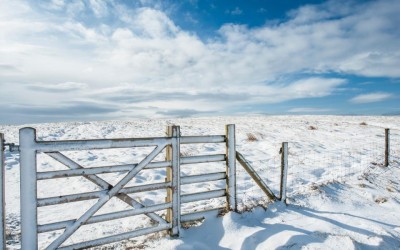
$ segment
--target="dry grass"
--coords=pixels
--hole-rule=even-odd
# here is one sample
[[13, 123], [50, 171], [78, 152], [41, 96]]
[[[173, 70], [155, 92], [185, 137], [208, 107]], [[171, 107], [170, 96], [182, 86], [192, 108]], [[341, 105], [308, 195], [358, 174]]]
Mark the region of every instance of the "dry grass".
[[375, 202], [379, 204], [387, 202], [387, 198], [383, 197], [379, 197], [375, 199]]
[[197, 220], [186, 222], [181, 223], [182, 228], [187, 229], [193, 227], [199, 226], [203, 223], [205, 219], [201, 219]]
[[247, 133], [247, 141], [253, 142], [254, 141], [258, 141], [258, 138], [252, 133]]
[[181, 151], [180, 154], [181, 157], [184, 157], [193, 156], [193, 153], [189, 151]]
[[309, 130], [315, 130], [319, 129], [316, 127], [311, 125], [311, 126], [308, 127]]

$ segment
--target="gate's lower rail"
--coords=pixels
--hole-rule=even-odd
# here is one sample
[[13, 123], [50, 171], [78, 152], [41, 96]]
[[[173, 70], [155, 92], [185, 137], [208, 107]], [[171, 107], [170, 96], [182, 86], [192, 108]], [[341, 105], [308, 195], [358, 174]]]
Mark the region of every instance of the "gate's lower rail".
[[135, 231], [123, 233], [121, 234], [111, 236], [98, 239], [75, 244], [64, 247], [60, 247], [56, 249], [79, 249], [92, 247], [111, 243], [124, 240], [135, 237], [158, 232], [172, 228], [172, 223], [167, 223], [169, 224], [163, 224], [149, 228], [139, 229]]

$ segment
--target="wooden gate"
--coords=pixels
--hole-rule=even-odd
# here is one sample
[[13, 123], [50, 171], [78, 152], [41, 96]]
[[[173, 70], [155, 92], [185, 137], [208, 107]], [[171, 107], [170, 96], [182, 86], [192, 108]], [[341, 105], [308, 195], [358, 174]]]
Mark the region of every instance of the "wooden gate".
[[[180, 136], [180, 126], [169, 126], [167, 130], [167, 137], [150, 138], [80, 140], [56, 141], [37, 141], [36, 132], [33, 128], [20, 128], [20, 142], [21, 192], [21, 220], [22, 250], [38, 249], [38, 234], [58, 230], [64, 230], [62, 234], [51, 243], [45, 249], [77, 249], [91, 247], [114, 242], [164, 230], [169, 230], [171, 236], [178, 236], [181, 222], [197, 219], [203, 217], [202, 211], [181, 215], [180, 207], [182, 203], [190, 202], [226, 196], [227, 209], [236, 211], [236, 200], [235, 129], [234, 125], [226, 125], [226, 135], [200, 136]], [[130, 148], [133, 147], [155, 147], [152, 151], [138, 163], [114, 166], [85, 168], [62, 153], [64, 151], [90, 150], [120, 148]], [[155, 226], [140, 229], [133, 231], [70, 245], [62, 245], [66, 240], [83, 225], [101, 222], [123, 218], [140, 214], [145, 214], [154, 222]], [[37, 181], [58, 178], [72, 177], [81, 176], [100, 187], [102, 191], [88, 192], [84, 193], [37, 199]], [[48, 224], [38, 225], [37, 210], [40, 207], [94, 199], [98, 199], [94, 205], [76, 219], [56, 222]], [[193, 143], [226, 143], [226, 154], [180, 157], [180, 145]], [[226, 171], [206, 174], [181, 177], [180, 168], [181, 164], [191, 164], [218, 161], [226, 161]], [[129, 187], [125, 187], [142, 169], [167, 168], [167, 178], [164, 182]], [[226, 189], [181, 195], [181, 185], [226, 179]], [[167, 188], [167, 195], [165, 203], [147, 206], [129, 196], [132, 193], [148, 191]], [[69, 168], [68, 170], [37, 172], [37, 153], [43, 153]], [[114, 196], [132, 207], [132, 209], [98, 215], [94, 214]], [[128, 173], [116, 184], [112, 185], [97, 175], [109, 173], [122, 172]], [[166, 147], [166, 161], [153, 161], [158, 154]], [[167, 216], [163, 218], [154, 212], [167, 209]]]

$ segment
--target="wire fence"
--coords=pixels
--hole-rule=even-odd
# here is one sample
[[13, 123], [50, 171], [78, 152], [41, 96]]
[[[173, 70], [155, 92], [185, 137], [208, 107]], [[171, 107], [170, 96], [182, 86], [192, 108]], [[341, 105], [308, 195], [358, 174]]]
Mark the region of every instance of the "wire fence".
[[[306, 138], [296, 141], [289, 141], [289, 153], [288, 157], [289, 165], [287, 185], [287, 189], [288, 197], [303, 193], [315, 189], [320, 185], [332, 182], [345, 182], [350, 178], [355, 176], [358, 178], [374, 178], [374, 180], [378, 180], [391, 172], [391, 168], [400, 166], [400, 130], [390, 129], [390, 150], [389, 167], [385, 167], [385, 130], [377, 127], [375, 128], [368, 128], [367, 134], [360, 131], [349, 135], [330, 133], [324, 133], [322, 136], [316, 132], [314, 136], [320, 137], [316, 141], [313, 137]], [[248, 153], [244, 152], [246, 158], [256, 171], [265, 181], [274, 193], [279, 197], [279, 192], [281, 164], [281, 157], [280, 153], [281, 143], [270, 143], [269, 148], [263, 150], [270, 153], [260, 152], [254, 153], [258, 149], [252, 149], [253, 153]], [[245, 170], [238, 166], [238, 197], [239, 211], [244, 211], [256, 206], [267, 206], [269, 200], [259, 187], [258, 187]]]
[[398, 167], [400, 164], [400, 130], [393, 130], [392, 128], [390, 135], [390, 163], [395, 166], [397, 165]]

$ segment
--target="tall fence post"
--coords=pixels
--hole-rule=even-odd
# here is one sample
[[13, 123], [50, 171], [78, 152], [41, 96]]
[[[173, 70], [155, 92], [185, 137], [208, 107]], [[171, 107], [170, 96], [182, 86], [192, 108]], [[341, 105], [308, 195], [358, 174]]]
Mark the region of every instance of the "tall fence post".
[[235, 137], [235, 124], [230, 124], [225, 126], [226, 130], [226, 164], [227, 186], [227, 206], [229, 210], [233, 211], [237, 211], [237, 207], [236, 186], [236, 151], [235, 144], [236, 146]]
[[286, 204], [286, 198], [287, 186], [287, 182], [288, 162], [288, 142], [284, 142], [282, 143], [281, 154], [281, 173], [280, 192], [280, 200]]
[[388, 167], [389, 166], [390, 152], [390, 129], [386, 128], [385, 131], [385, 164], [384, 162], [385, 167]]
[[21, 207], [21, 246], [22, 250], [33, 250], [38, 248], [37, 229], [37, 193], [36, 170], [36, 151], [35, 147], [36, 141], [36, 130], [32, 128], [23, 128], [19, 130], [20, 158], [20, 173]]
[[167, 195], [166, 202], [172, 202], [172, 208], [167, 210], [167, 221], [172, 224], [172, 228], [170, 231], [170, 236], [175, 237], [179, 236], [179, 232], [181, 221], [181, 208], [180, 195], [181, 191], [180, 180], [180, 126], [167, 126], [167, 136], [172, 137], [171, 145], [167, 146], [166, 151], [166, 160], [171, 162], [172, 167], [167, 167], [167, 181], [171, 183], [171, 188], [167, 188]]
[[0, 224], [1, 222], [0, 229], [0, 248], [2, 249], [6, 249], [6, 241], [5, 232], [6, 234], [5, 227], [6, 222], [5, 211], [5, 175], [4, 152], [5, 148], [4, 147], [4, 136], [1, 132], [0, 135], [0, 203], [1, 201], [0, 208]]

